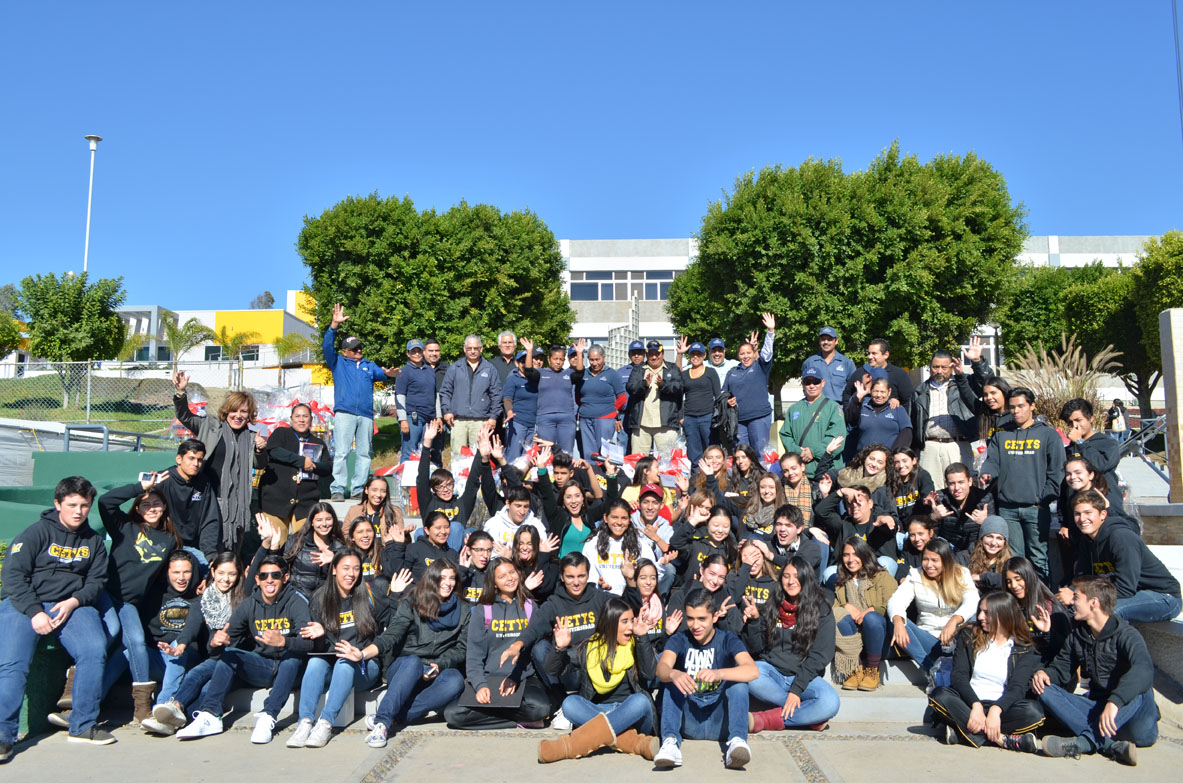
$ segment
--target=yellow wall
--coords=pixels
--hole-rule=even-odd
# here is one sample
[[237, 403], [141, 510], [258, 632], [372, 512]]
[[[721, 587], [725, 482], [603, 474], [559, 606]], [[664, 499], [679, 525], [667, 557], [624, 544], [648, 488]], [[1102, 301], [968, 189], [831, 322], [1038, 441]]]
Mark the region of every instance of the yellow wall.
[[284, 334], [284, 310], [236, 310], [234, 311], [216, 311], [214, 330], [219, 333], [224, 325], [230, 333], [255, 332], [258, 336], [256, 343], [261, 344], [272, 344]]
[[310, 325], [316, 326], [315, 311], [316, 299], [305, 292], [301, 290], [295, 292], [295, 315]]

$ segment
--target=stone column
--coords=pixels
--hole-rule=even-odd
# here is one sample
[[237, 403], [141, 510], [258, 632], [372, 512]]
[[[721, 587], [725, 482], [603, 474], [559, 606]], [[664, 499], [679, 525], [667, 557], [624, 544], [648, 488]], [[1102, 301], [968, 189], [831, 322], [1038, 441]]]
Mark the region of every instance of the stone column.
[[1183, 309], [1175, 308], [1162, 311], [1159, 318], [1162, 368], [1166, 413], [1167, 471], [1170, 477], [1169, 498], [1170, 503], [1183, 503], [1183, 467], [1181, 447], [1183, 440], [1183, 360]]

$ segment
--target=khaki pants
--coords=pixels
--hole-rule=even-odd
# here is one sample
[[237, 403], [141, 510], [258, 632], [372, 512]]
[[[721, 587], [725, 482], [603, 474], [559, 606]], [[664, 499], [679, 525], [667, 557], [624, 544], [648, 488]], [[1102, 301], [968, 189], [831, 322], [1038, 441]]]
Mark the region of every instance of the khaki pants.
[[972, 469], [972, 461], [967, 461], [970, 456], [968, 444], [962, 441], [946, 442], [930, 441], [925, 442], [924, 446], [919, 455], [919, 467], [927, 471], [931, 475], [935, 490], [942, 490], [945, 486], [944, 470], [950, 465], [957, 462], [963, 462]]
[[286, 518], [282, 518], [269, 514], [265, 514], [273, 526], [280, 531], [280, 545], [282, 546], [287, 540], [291, 534], [296, 534], [303, 528], [307, 521], [306, 517], [295, 519], [294, 512]]
[[460, 459], [461, 449], [467, 445], [474, 453], [476, 452], [478, 435], [486, 419], [455, 419], [451, 429], [451, 451], [453, 463]]
[[678, 438], [678, 429], [670, 427], [649, 427], [643, 426], [633, 430], [631, 447], [632, 453], [648, 453], [655, 449], [662, 452], [667, 452], [673, 448]]

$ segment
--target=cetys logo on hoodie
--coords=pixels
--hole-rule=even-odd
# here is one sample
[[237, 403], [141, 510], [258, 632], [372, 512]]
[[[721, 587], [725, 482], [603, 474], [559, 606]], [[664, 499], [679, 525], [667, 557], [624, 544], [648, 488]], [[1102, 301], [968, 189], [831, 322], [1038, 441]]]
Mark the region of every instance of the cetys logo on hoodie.
[[68, 547], [57, 544], [51, 544], [48, 548], [47, 553], [50, 557], [54, 558], [63, 563], [70, 563], [89, 559], [90, 555], [90, 546]]

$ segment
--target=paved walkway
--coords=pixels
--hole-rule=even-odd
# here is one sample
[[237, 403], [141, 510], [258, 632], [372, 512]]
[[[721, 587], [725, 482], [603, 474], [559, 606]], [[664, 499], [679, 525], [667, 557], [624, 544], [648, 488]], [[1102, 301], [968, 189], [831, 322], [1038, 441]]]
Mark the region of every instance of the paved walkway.
[[[437, 724], [407, 729], [392, 738], [385, 751], [366, 748], [360, 723], [336, 736], [324, 749], [289, 750], [283, 744], [290, 730], [289, 724], [269, 746], [252, 746], [249, 741], [250, 720], [241, 720], [223, 735], [187, 742], [150, 736], [127, 727], [115, 730], [120, 743], [105, 748], [68, 744], [61, 732], [26, 747], [0, 773], [11, 780], [56, 780], [67, 770], [91, 783], [126, 781], [132, 769], [155, 780], [211, 781], [266, 780], [278, 783], [377, 782], [480, 781], [484, 783], [550, 781], [559, 776], [577, 774], [582, 781], [612, 783], [653, 770], [649, 762], [604, 750], [586, 759], [541, 766], [536, 761], [537, 740], [558, 735], [553, 731], [451, 732]], [[824, 734], [784, 731], [752, 737], [753, 758], [746, 772], [759, 780], [789, 780], [806, 783], [873, 780], [877, 783], [915, 783], [919, 780], [947, 779], [953, 770], [976, 768], [983, 778], [1019, 783], [1072, 778], [1075, 783], [1120, 779], [1132, 783], [1171, 780], [1183, 766], [1183, 732], [1164, 722], [1158, 744], [1140, 751], [1138, 768], [1129, 769], [1096, 755], [1078, 761], [1021, 755], [992, 748], [946, 747], [917, 727], [899, 723], [838, 723]], [[712, 781], [730, 773], [723, 769], [718, 745], [708, 742], [686, 742], [683, 768], [664, 773], [685, 781]]]

